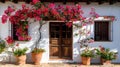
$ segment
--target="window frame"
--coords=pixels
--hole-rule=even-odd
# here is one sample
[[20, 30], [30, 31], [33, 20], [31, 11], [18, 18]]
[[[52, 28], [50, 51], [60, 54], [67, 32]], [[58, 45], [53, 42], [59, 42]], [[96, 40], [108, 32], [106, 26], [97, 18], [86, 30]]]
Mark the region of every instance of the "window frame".
[[[13, 33], [17, 31], [15, 30], [14, 29], [14, 25], [16, 24], [11, 24], [11, 35], [14, 41], [30, 41], [28, 40], [19, 40], [17, 35], [15, 34], [17, 33]], [[26, 29], [27, 35], [29, 35], [29, 29]], [[28, 22], [27, 25], [29, 25]], [[15, 35], [15, 36], [14, 37], [14, 35]], [[16, 38], [15, 39], [15, 37], [16, 37]]]
[[[108, 20], [95, 20], [94, 23], [94, 41], [97, 42], [112, 42], [113, 40], [113, 22]], [[104, 22], [108, 23], [108, 40], [95, 40], [95, 22]]]

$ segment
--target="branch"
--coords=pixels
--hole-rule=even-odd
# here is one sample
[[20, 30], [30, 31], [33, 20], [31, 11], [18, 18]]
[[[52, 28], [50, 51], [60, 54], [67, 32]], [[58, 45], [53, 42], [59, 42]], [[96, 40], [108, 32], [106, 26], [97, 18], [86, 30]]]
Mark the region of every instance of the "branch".
[[41, 35], [41, 29], [43, 25], [41, 20], [39, 23], [39, 25], [40, 25], [38, 30], [39, 32], [38, 39], [35, 44], [35, 48], [37, 48], [40, 41], [41, 41], [41, 37], [42, 33]]

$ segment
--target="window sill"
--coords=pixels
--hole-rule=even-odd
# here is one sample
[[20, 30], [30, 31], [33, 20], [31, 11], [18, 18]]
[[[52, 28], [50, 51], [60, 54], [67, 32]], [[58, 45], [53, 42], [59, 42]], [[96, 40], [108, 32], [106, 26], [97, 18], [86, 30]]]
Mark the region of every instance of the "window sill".
[[27, 41], [21, 41], [15, 40], [15, 42], [29, 42], [29, 40]]
[[96, 42], [114, 42], [112, 40], [110, 41], [93, 41]]

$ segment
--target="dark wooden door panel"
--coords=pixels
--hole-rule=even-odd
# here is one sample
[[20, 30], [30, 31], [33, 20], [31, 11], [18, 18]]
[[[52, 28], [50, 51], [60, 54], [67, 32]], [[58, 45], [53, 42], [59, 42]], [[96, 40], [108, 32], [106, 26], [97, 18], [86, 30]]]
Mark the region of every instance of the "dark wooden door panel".
[[67, 46], [73, 46], [71, 45], [72, 43], [71, 39], [66, 39], [62, 38], [62, 45]]
[[51, 45], [49, 46], [59, 45], [59, 38], [52, 38], [50, 39], [50, 43]]
[[70, 47], [62, 47], [62, 54], [63, 56], [61, 57], [70, 59], [72, 54], [71, 50], [73, 49]]
[[63, 23], [57, 22], [59, 23], [55, 22], [53, 23], [52, 21], [50, 24], [50, 58], [52, 58], [56, 59], [54, 58], [59, 59], [72, 59], [72, 26], [71, 28], [67, 27], [65, 23], [61, 22]]
[[59, 56], [59, 47], [51, 47], [50, 50], [51, 54], [50, 52], [50, 56]]

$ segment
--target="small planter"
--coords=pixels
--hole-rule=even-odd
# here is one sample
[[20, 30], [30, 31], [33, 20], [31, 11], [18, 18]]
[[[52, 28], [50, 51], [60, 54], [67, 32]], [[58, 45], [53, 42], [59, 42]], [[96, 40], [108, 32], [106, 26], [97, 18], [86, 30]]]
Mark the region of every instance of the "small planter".
[[29, 48], [25, 48], [21, 49], [19, 48], [15, 50], [14, 49], [13, 53], [17, 60], [17, 64], [21, 64], [19, 65], [23, 64], [26, 64], [26, 52], [28, 49]]
[[109, 60], [101, 59], [101, 63], [104, 64], [111, 64], [111, 60]]
[[39, 65], [42, 57], [43, 52], [39, 52], [41, 53], [32, 53], [32, 59], [35, 65]]
[[23, 56], [16, 56], [17, 62], [17, 64], [22, 65], [22, 64], [26, 64], [26, 55], [21, 55]]
[[82, 64], [86, 65], [90, 65], [91, 57], [81, 57], [82, 63]]

